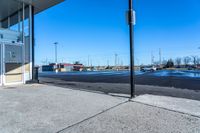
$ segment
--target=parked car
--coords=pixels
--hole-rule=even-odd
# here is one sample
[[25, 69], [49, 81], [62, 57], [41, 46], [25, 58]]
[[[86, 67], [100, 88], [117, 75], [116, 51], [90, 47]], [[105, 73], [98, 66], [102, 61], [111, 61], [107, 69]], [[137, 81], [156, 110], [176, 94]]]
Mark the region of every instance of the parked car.
[[187, 69], [190, 70], [195, 70], [197, 68], [194, 66], [187, 66]]
[[153, 66], [147, 66], [145, 67], [141, 67], [140, 71], [141, 70], [143, 72], [153, 72], [157, 70], [157, 68]]

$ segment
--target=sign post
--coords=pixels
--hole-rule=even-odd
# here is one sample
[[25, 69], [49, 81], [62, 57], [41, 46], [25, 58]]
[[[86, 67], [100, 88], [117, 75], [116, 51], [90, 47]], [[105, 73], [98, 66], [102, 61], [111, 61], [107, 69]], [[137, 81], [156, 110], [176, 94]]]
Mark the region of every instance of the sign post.
[[131, 98], [134, 98], [135, 96], [135, 79], [134, 64], [134, 42], [133, 37], [134, 39], [134, 28], [133, 30], [135, 23], [135, 12], [133, 10], [133, 0], [129, 0], [129, 4], [128, 17], [129, 27], [130, 43], [130, 84], [131, 94]]

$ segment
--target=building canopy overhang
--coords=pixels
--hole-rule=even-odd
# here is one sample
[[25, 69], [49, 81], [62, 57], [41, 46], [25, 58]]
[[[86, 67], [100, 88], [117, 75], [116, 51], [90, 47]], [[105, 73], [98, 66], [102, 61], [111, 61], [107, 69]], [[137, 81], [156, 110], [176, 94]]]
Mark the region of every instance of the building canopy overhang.
[[34, 54], [35, 39], [34, 36], [34, 15], [43, 11], [47, 9], [64, 1], [65, 0], [0, 0], [0, 86], [3, 85], [19, 83], [34, 82], [38, 82], [38, 80], [34, 70], [35, 63]]
[[34, 14], [36, 14], [47, 9], [64, 1], [65, 0], [0, 0], [0, 22], [4, 21], [6, 19], [11, 16], [12, 16], [20, 10], [22, 9], [22, 3], [24, 2], [25, 4], [34, 6]]

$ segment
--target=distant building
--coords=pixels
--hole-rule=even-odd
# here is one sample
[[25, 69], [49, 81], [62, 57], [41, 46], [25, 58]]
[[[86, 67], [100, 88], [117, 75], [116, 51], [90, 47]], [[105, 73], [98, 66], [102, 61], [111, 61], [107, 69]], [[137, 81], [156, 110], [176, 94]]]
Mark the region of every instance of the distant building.
[[44, 65], [43, 64], [42, 69], [43, 73], [45, 71], [54, 71], [54, 65], [48, 64], [50, 65]]
[[62, 63], [58, 65], [59, 71], [64, 72], [66, 72], [73, 71], [74, 65], [72, 64], [66, 63]]
[[55, 71], [56, 69], [61, 72], [65, 72], [76, 71], [82, 71], [84, 67], [83, 64], [76, 64], [64, 63], [60, 63], [56, 65], [55, 63], [52, 63], [48, 65], [43, 65], [42, 68], [43, 73], [45, 71]]
[[74, 64], [73, 67], [73, 71], [83, 71], [84, 65], [82, 64]]

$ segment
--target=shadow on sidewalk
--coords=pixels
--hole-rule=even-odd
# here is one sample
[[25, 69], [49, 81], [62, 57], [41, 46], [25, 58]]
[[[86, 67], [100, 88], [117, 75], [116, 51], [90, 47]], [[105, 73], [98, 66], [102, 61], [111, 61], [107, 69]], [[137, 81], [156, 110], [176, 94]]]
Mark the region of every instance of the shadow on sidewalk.
[[[45, 84], [66, 88], [77, 90], [87, 91], [92, 92], [98, 93], [115, 96], [118, 97], [124, 97], [129, 98], [130, 96], [130, 85], [127, 83], [100, 83], [80, 82], [70, 82], [65, 80], [57, 79], [45, 78], [41, 78], [40, 81], [40, 83]], [[190, 99], [195, 100], [200, 100], [200, 91], [196, 90], [180, 89], [168, 87], [151, 86], [145, 85], [136, 85], [136, 95], [150, 94], [155, 95], [164, 96], [168, 96], [182, 98]]]

